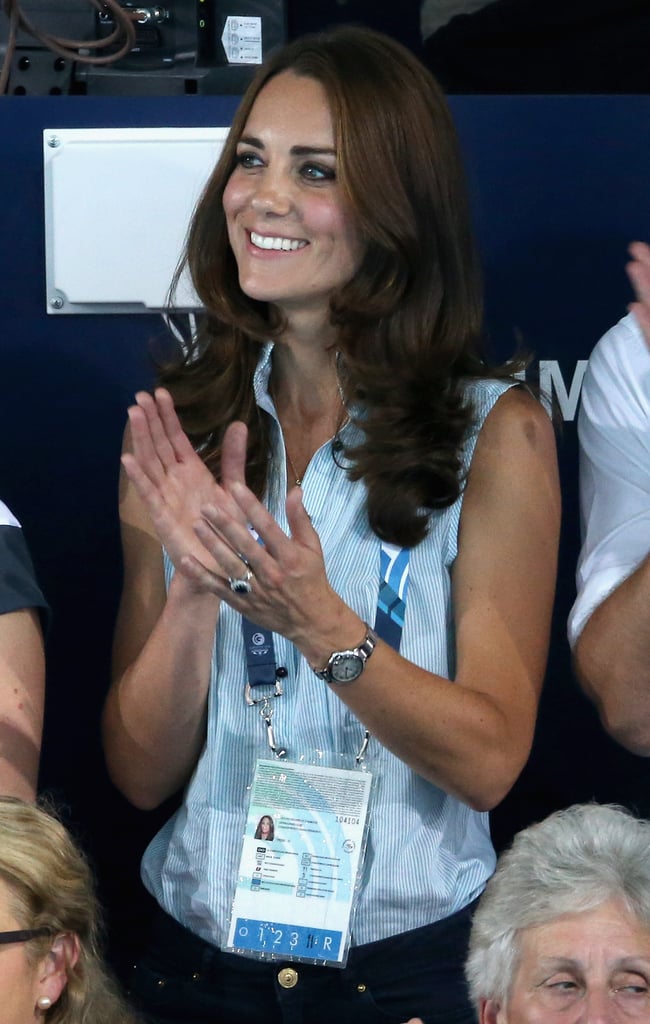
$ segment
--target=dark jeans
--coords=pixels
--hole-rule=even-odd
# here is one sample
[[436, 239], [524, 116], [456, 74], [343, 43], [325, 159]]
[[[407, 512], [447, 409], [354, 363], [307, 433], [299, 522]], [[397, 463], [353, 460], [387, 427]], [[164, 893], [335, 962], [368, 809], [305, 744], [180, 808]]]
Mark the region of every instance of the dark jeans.
[[[131, 996], [151, 1024], [320, 1024], [402, 1024], [414, 1016], [421, 1017], [425, 1024], [475, 1024], [476, 1018], [468, 999], [463, 970], [473, 904], [444, 921], [363, 946], [351, 948], [346, 969], [282, 962], [262, 962], [219, 951], [178, 924], [161, 910], [154, 920], [149, 947], [132, 974]], [[282, 969], [293, 968], [288, 978], [293, 987], [283, 987], [280, 980], [288, 981]]]

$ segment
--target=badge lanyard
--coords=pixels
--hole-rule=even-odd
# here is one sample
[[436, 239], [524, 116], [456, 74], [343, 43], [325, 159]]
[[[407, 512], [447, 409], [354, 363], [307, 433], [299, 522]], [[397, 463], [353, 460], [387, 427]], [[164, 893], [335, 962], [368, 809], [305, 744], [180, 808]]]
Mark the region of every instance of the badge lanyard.
[[[373, 772], [359, 769], [371, 736], [366, 729], [354, 768], [331, 767], [321, 762], [310, 764], [302, 758], [288, 760], [287, 751], [276, 744], [272, 729], [273, 701], [282, 695], [287, 669], [277, 665], [272, 634], [243, 617], [242, 625], [248, 667], [247, 702], [258, 709], [265, 727], [271, 756], [256, 761], [241, 855], [224, 950], [259, 959], [280, 958], [332, 967], [346, 966], [354, 906], [359, 887], [367, 837]], [[408, 550], [382, 543], [380, 561], [381, 576], [374, 629], [385, 642], [398, 649], [401, 638], [408, 581]]]
[[[269, 747], [274, 757], [283, 758], [287, 753], [286, 749], [277, 745], [272, 727], [273, 701], [283, 695], [282, 681], [289, 675], [286, 667], [277, 665], [273, 634], [242, 615], [242, 631], [247, 664], [248, 678], [245, 688], [245, 700], [248, 705], [257, 707], [266, 729]], [[382, 541], [380, 555], [380, 582], [374, 629], [378, 636], [396, 650], [400, 647], [409, 581], [409, 549], [404, 548]], [[357, 763], [362, 762], [369, 740], [367, 731], [357, 757]]]
[[[245, 697], [248, 704], [257, 707], [266, 727], [271, 755], [257, 760], [250, 790], [250, 799], [226, 942], [224, 950], [262, 960], [279, 958], [341, 968], [346, 964], [351, 938], [351, 923], [365, 856], [372, 772], [359, 769], [370, 737], [367, 730], [353, 769], [288, 758], [286, 749], [277, 746], [272, 728], [273, 702], [282, 695], [282, 683], [288, 674], [285, 667], [277, 665], [272, 634], [244, 617], [242, 624], [248, 671]], [[382, 542], [380, 558], [380, 582], [374, 630], [387, 643], [399, 650], [409, 578], [409, 551]]]

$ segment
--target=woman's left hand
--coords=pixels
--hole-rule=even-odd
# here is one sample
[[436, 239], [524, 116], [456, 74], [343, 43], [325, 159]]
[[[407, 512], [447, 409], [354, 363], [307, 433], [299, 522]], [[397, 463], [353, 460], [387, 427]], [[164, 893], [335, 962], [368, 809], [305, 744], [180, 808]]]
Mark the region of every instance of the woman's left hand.
[[[314, 635], [319, 621], [326, 621], [345, 612], [357, 619], [328, 584], [319, 538], [302, 503], [302, 491], [296, 487], [287, 495], [286, 510], [290, 531], [289, 537], [245, 483], [247, 429], [243, 423], [236, 422], [230, 425], [225, 434], [222, 451], [222, 482], [241, 515], [232, 515], [226, 506], [209, 505], [201, 509], [202, 518], [195, 526], [195, 532], [213, 561], [224, 568], [223, 577], [192, 556], [183, 559], [180, 570], [203, 588], [210, 591], [255, 622], [284, 636], [300, 648], [308, 659], [310, 648], [317, 652], [321, 649]], [[251, 573], [250, 592], [236, 593], [231, 588], [229, 579], [246, 579], [248, 567]], [[249, 524], [263, 543], [258, 542], [250, 529], [242, 524], [242, 518]]]

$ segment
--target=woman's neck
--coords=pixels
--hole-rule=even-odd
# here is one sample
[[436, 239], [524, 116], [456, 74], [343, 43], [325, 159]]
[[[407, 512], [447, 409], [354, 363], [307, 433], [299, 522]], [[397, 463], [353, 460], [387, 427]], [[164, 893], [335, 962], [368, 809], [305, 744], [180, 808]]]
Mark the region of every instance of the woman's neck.
[[334, 412], [339, 416], [341, 401], [336, 362], [336, 351], [315, 340], [300, 343], [295, 339], [282, 339], [274, 347], [272, 360], [271, 389], [278, 412], [290, 415], [293, 419], [317, 420]]
[[287, 455], [287, 472], [292, 481], [299, 484], [314, 452], [338, 433], [346, 417], [337, 375], [336, 352], [316, 345], [304, 346], [280, 342], [274, 346], [270, 390], [283, 433]]

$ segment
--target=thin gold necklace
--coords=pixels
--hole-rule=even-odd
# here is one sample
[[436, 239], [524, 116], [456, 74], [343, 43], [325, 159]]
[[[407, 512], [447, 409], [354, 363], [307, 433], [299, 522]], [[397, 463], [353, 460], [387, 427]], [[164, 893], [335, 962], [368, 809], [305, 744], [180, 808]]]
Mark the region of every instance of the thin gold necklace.
[[298, 474], [292, 459], [286, 446], [286, 441], [285, 444], [285, 451], [294, 480], [294, 485], [300, 487], [302, 484], [302, 478]]
[[[341, 414], [334, 434], [331, 440], [335, 440], [338, 436], [340, 432], [349, 420], [343, 398], [342, 390], [339, 383], [338, 388], [339, 395], [341, 402]], [[291, 473], [294, 481], [294, 485], [300, 487], [302, 484], [303, 476], [299, 475], [290, 454], [285, 439], [285, 452]], [[269, 392], [277, 411], [277, 404], [275, 394], [273, 390], [269, 388]]]

